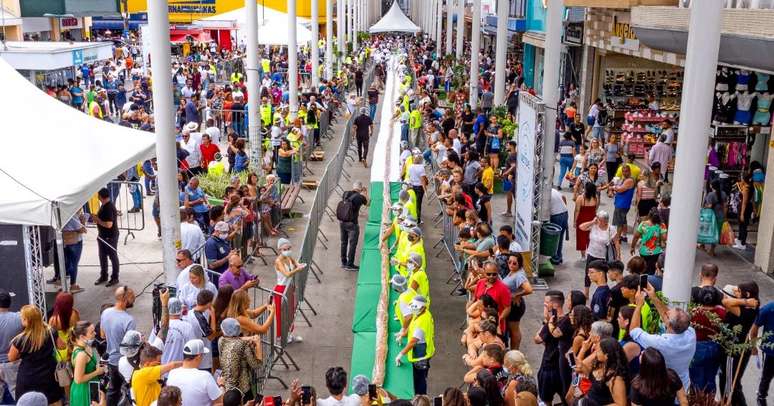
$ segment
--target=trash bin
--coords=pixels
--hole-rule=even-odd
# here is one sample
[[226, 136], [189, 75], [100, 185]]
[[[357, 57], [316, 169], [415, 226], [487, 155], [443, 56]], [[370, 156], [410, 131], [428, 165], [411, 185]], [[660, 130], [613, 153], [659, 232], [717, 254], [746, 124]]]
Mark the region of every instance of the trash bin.
[[540, 255], [548, 256], [552, 257], [556, 254], [561, 236], [562, 230], [558, 225], [548, 222], [542, 223], [540, 238]]

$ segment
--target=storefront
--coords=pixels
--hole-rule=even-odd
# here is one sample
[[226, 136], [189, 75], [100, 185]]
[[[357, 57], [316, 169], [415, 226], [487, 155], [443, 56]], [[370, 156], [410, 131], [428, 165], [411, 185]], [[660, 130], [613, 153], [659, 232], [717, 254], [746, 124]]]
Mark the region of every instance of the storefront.
[[77, 77], [77, 67], [86, 64], [91, 64], [112, 58], [112, 43], [108, 42], [6, 42], [7, 49], [0, 49], [0, 56], [13, 67], [38, 87], [65, 85], [68, 79], [73, 79]]
[[[679, 136], [679, 117], [685, 60], [684, 55], [651, 48], [641, 44], [630, 24], [630, 12], [625, 10], [588, 9], [585, 20], [584, 43], [588, 48], [590, 69], [586, 70], [584, 80], [591, 83], [585, 106], [599, 96], [608, 106], [608, 134], [617, 136], [624, 142], [624, 151], [633, 153], [639, 158], [645, 158], [663, 131], [663, 126], [667, 120], [675, 132], [674, 147]], [[770, 107], [774, 98], [774, 82], [768, 72], [756, 72], [720, 65], [717, 70], [712, 122], [707, 124], [710, 129], [711, 151], [696, 151], [713, 156], [707, 160], [714, 165], [707, 171], [710, 179], [719, 179], [729, 198], [729, 206], [733, 206], [736, 194], [735, 183], [747, 168], [766, 165], [772, 126], [772, 113]], [[757, 215], [760, 211], [763, 192], [763, 183], [758, 173], [753, 200]], [[736, 229], [735, 216], [729, 216], [732, 226]], [[751, 233], [756, 231], [756, 220], [752, 220]], [[673, 170], [673, 162], [667, 170]], [[756, 242], [751, 238], [748, 243]]]

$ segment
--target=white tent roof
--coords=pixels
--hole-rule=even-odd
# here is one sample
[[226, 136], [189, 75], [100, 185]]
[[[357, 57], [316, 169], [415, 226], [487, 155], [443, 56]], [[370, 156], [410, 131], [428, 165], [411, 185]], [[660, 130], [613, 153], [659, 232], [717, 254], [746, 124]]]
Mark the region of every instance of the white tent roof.
[[[268, 7], [263, 7], [259, 4], [258, 8], [259, 33], [258, 37], [259, 44], [270, 45], [287, 45], [289, 41], [288, 36], [288, 15], [284, 13]], [[235, 21], [238, 28], [240, 39], [245, 40], [247, 35], [246, 26], [246, 12], [244, 7], [224, 13], [204, 18], [199, 21], [205, 24], [209, 21]], [[297, 44], [304, 44], [311, 41], [312, 35], [311, 31], [304, 26], [309, 24], [311, 20], [297, 16]]]
[[376, 23], [369, 29], [369, 33], [397, 32], [412, 33], [420, 32], [420, 28], [411, 21], [401, 10], [396, 0], [392, 5], [388, 12]]
[[5, 93], [15, 97], [0, 97], [0, 106], [4, 119], [0, 123], [0, 131], [4, 153], [0, 163], [0, 223], [55, 226], [53, 203], [58, 203], [62, 221], [66, 222], [97, 191], [120, 173], [140, 161], [150, 158], [154, 154], [155, 136], [150, 133], [120, 126], [96, 119], [74, 109], [47, 95], [15, 71], [7, 62], [0, 58], [0, 82]]

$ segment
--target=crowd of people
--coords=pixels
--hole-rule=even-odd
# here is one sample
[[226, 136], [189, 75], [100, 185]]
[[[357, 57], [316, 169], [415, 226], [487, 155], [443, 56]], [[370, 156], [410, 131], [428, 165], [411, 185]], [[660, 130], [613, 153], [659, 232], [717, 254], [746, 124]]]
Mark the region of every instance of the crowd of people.
[[[662, 294], [670, 199], [666, 174], [672, 147], [667, 133], [643, 165], [628, 153], [614, 136], [605, 133], [600, 101], [586, 131], [571, 88], [560, 117], [559, 176], [550, 198], [551, 218], [567, 236], [571, 223], [575, 228], [576, 248], [584, 262], [584, 288], [565, 292], [553, 289], [544, 293], [540, 331], [526, 333], [545, 349], [536, 372], [522, 352], [522, 321], [535, 272], [526, 247], [520, 247], [509, 224], [496, 229], [492, 199], [498, 182], [508, 198], [504, 217], [512, 217], [517, 173], [516, 144], [511, 133], [520, 92], [532, 92], [522, 84], [520, 65], [508, 62], [505, 109], [493, 105], [494, 52], [483, 50], [477, 109], [471, 109], [468, 79], [455, 73], [455, 61], [439, 58], [433, 42], [420, 36], [399, 40], [406, 57], [400, 96], [392, 119], [401, 124], [401, 176], [404, 183], [393, 212], [395, 220], [383, 237], [395, 236], [392, 287], [401, 294], [395, 308], [403, 327], [397, 339], [406, 343], [395, 362], [400, 364], [404, 356], [413, 364], [415, 399], [399, 400], [361, 375], [352, 378], [353, 395], [344, 395], [349, 381], [342, 367], [326, 371], [327, 399], [318, 398], [315, 389], [293, 384], [287, 397], [290, 404], [344, 405], [405, 404], [428, 406], [427, 387], [429, 361], [434, 353], [429, 281], [422, 237], [424, 196], [434, 192], [456, 233], [454, 254], [462, 265], [459, 295], [467, 297], [461, 355], [467, 370], [460, 380], [470, 385], [465, 393], [452, 381], [441, 397], [444, 405], [487, 406], [553, 404], [646, 405], [687, 404], [725, 392], [735, 406], [747, 404], [741, 382], [749, 361], [759, 350], [765, 354], [756, 402], [765, 404], [774, 370], [774, 304], [761, 305], [758, 285], [751, 280], [716, 288], [719, 267], [709, 262], [703, 266], [688, 309], [668, 303]], [[115, 288], [115, 304], [103, 310], [97, 324], [80, 319], [71, 293], [59, 293], [51, 317], [30, 305], [11, 313], [11, 295], [0, 290], [0, 365], [5, 385], [4, 399], [45, 398], [44, 404], [91, 405], [95, 381], [100, 401], [112, 406], [128, 395], [138, 405], [250, 404], [261, 400], [251, 387], [263, 367], [261, 337], [278, 332], [281, 300], [253, 307], [247, 292], [259, 283], [243, 267], [249, 241], [259, 232], [277, 235], [275, 211], [282, 185], [299, 182], [301, 146], [318, 146], [320, 114], [332, 114], [352, 81], [358, 94], [367, 93], [369, 108], [360, 112], [356, 130], [361, 159], [365, 164], [379, 87], [362, 89], [363, 66], [378, 38], [366, 43], [351, 68], [302, 99], [296, 119], [288, 119], [285, 55], [280, 51], [263, 60], [260, 117], [266, 129], [262, 170], [270, 175], [260, 180], [247, 157], [244, 76], [236, 71], [223, 86], [211, 80], [208, 47], [178, 63], [174, 72], [179, 128], [178, 155], [183, 248], [178, 253], [177, 297], [161, 290], [161, 320], [147, 335], [138, 331], [131, 310], [136, 295], [130, 287], [119, 285], [117, 248], [118, 231], [114, 192], [108, 187], [99, 191], [99, 209], [70, 226], [72, 246], [81, 243], [85, 222], [92, 221], [99, 227], [101, 282]], [[114, 67], [110, 64], [102, 82], [83, 72], [87, 92], [61, 88], [55, 96], [92, 115], [152, 131], [152, 97], [147, 78], [133, 79], [120, 115], [113, 110], [108, 85]], [[343, 268], [357, 271], [353, 260], [358, 233], [357, 211], [369, 201], [361, 184], [344, 197], [356, 205], [354, 221], [341, 219]], [[290, 240], [277, 238], [275, 300], [295, 273], [306, 267], [293, 258]], [[215, 170], [232, 174], [221, 205], [211, 205], [198, 177]], [[155, 162], [151, 160], [124, 174], [124, 178], [154, 184]], [[725, 214], [722, 192], [714, 184], [704, 203], [720, 217]], [[65, 270], [76, 285], [77, 255], [65, 255]], [[612, 199], [613, 216], [600, 208], [602, 199]], [[573, 214], [561, 187], [569, 180]], [[561, 239], [552, 263], [563, 264]], [[636, 222], [629, 231], [631, 206], [637, 207]], [[129, 56], [119, 56], [114, 64], [127, 67]], [[204, 255], [208, 270], [196, 263]], [[623, 262], [626, 243], [631, 257]]]

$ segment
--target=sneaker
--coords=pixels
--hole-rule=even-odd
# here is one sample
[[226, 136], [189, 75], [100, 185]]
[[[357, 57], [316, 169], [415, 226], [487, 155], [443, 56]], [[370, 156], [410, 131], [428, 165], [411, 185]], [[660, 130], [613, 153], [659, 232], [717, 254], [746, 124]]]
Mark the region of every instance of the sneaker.
[[736, 242], [733, 246], [732, 244], [732, 248], [740, 250], [746, 250], [746, 245], [741, 244], [737, 239], [737, 244]]
[[354, 264], [349, 264], [344, 267], [345, 270], [350, 271], [359, 271], [359, 266], [358, 266]]
[[99, 285], [104, 283], [107, 282], [107, 278], [103, 278], [101, 277], [95, 281], [94, 284], [95, 285]]
[[72, 284], [70, 288], [70, 293], [74, 294], [77, 293], [84, 291], [84, 289], [78, 285], [76, 284]]
[[289, 335], [288, 338], [288, 344], [293, 343], [299, 343], [303, 342], [303, 338], [301, 336]]
[[116, 285], [119, 284], [119, 280], [117, 279], [111, 279], [110, 282], [109, 280], [105, 286], [106, 287], [111, 287]]
[[465, 289], [461, 288], [457, 288], [453, 293], [454, 296], [463, 296], [467, 295], [467, 291]]
[[46, 281], [47, 285], [48, 284], [60, 285], [61, 283], [61, 282], [60, 278], [56, 277], [53, 278]]

